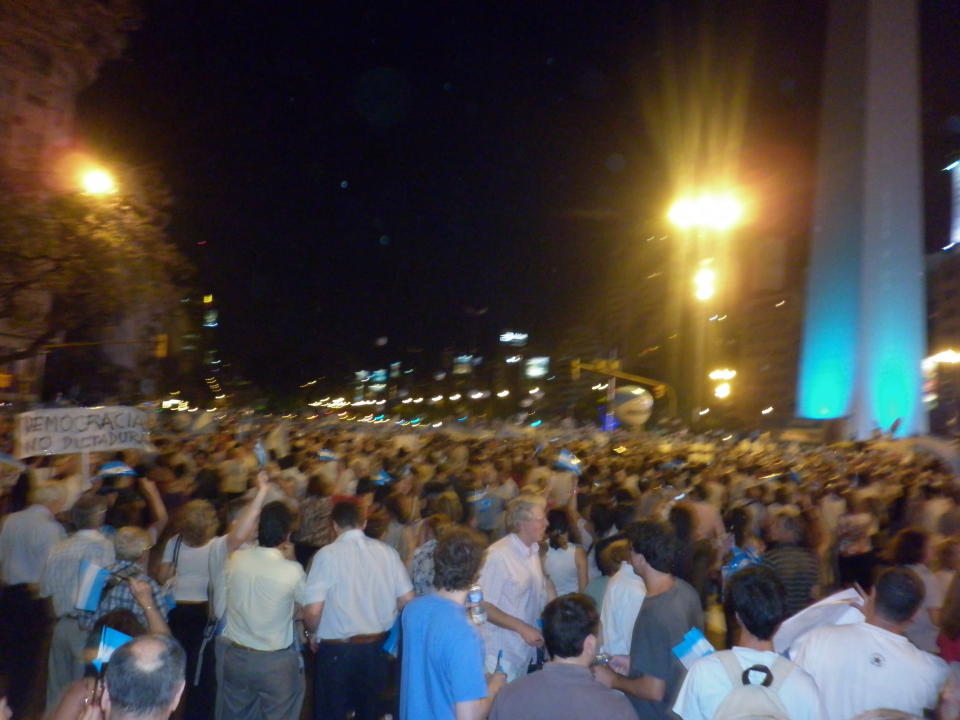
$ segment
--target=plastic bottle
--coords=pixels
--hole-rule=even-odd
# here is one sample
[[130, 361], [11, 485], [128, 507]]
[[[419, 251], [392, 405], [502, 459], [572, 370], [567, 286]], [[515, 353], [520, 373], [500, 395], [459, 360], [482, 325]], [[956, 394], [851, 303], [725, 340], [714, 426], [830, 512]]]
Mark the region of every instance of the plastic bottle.
[[487, 620], [487, 614], [483, 600], [483, 593], [482, 588], [476, 584], [469, 588], [467, 596], [467, 601], [470, 605], [468, 612], [470, 620], [476, 625], [483, 625]]

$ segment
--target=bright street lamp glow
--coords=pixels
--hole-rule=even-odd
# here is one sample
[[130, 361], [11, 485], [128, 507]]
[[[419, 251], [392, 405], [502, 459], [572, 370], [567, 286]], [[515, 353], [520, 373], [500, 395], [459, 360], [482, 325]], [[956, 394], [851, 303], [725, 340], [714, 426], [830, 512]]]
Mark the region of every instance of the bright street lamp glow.
[[738, 373], [734, 370], [730, 369], [716, 369], [718, 370], [711, 371], [708, 376], [710, 380], [717, 380], [728, 381], [734, 379]]
[[715, 290], [716, 274], [714, 270], [708, 267], [700, 267], [694, 276], [694, 285], [695, 289], [694, 294], [696, 298], [701, 301], [706, 301], [713, 297]]
[[507, 390], [503, 390], [496, 393], [497, 397], [502, 398], [508, 397], [511, 393]]
[[670, 208], [668, 212], [668, 219], [679, 228], [686, 230], [696, 228], [720, 231], [728, 230], [738, 224], [743, 215], [743, 204], [730, 193], [705, 193], [696, 197], [678, 199]]
[[540, 389], [539, 387], [535, 387], [529, 390], [529, 394], [533, 395], [540, 391]]
[[724, 382], [717, 385], [714, 389], [714, 396], [720, 399], [724, 399], [730, 396], [731, 392], [731, 386], [729, 382]]
[[101, 195], [115, 193], [116, 187], [113, 177], [105, 170], [98, 168], [90, 168], [82, 172], [80, 179], [81, 186], [84, 192], [93, 195]]
[[772, 413], [774, 409], [772, 406], [770, 406], [766, 408], [762, 410], [761, 409], [761, 414], [766, 415]]
[[458, 401], [461, 397], [460, 393], [456, 393], [456, 394], [449, 396], [449, 400], [452, 401]]

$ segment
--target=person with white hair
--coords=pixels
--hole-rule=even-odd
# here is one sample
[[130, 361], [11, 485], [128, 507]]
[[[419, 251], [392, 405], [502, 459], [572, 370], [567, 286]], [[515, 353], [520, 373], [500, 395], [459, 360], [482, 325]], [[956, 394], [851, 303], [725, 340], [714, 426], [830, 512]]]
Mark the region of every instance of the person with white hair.
[[[133, 611], [140, 623], [156, 632], [170, 633], [166, 620], [170, 609], [175, 603], [172, 593], [158, 584], [146, 571], [149, 552], [153, 545], [152, 535], [147, 529], [133, 526], [119, 528], [114, 537], [116, 562], [108, 568], [110, 574], [91, 622], [95, 624], [101, 617], [115, 610], [122, 609]], [[153, 601], [143, 605], [138, 599], [129, 580], [136, 580], [146, 583], [152, 592]]]
[[[38, 702], [41, 688], [35, 686], [38, 677], [42, 677], [40, 667], [43, 644], [41, 640], [48, 630], [49, 621], [45, 601], [39, 597], [39, 586], [46, 559], [51, 549], [67, 535], [55, 516], [63, 509], [66, 495], [61, 483], [41, 483], [31, 493], [31, 504], [25, 509], [8, 516], [0, 529], [0, 649], [0, 673], [9, 679], [9, 703], [16, 717], [26, 716], [31, 709], [30, 704]], [[11, 648], [16, 648], [18, 652], [7, 652]]]
[[499, 667], [511, 681], [526, 674], [529, 666], [544, 643], [542, 634], [537, 625], [541, 612], [551, 597], [539, 554], [539, 544], [543, 539], [547, 524], [544, 499], [538, 496], [521, 494], [507, 505], [506, 524], [509, 534], [489, 547], [481, 573], [479, 583], [482, 587], [490, 621], [482, 626], [485, 644], [486, 670], [490, 674]]

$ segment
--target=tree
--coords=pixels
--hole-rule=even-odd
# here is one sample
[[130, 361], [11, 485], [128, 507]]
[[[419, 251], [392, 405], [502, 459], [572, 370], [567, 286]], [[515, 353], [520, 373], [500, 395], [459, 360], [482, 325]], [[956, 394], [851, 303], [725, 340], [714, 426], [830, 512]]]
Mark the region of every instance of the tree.
[[161, 317], [182, 294], [178, 289], [191, 274], [188, 263], [166, 235], [170, 195], [143, 173], [123, 172], [117, 183], [119, 192], [97, 196], [76, 192], [62, 194], [26, 195], [0, 190], [0, 324], [7, 333], [23, 337], [22, 346], [13, 350], [0, 348], [0, 364], [34, 356], [53, 340], [80, 329], [101, 329], [116, 324], [121, 317], [134, 313], [141, 317]]

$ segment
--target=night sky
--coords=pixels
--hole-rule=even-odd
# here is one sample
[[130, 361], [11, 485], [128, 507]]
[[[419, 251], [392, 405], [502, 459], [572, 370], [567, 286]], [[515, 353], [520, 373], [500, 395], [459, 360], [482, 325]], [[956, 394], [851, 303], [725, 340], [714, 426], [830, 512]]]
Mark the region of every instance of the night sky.
[[[282, 391], [321, 374], [332, 378], [424, 348], [427, 366], [443, 346], [467, 347], [475, 333], [490, 337], [506, 327], [528, 330], [534, 338], [553, 343], [582, 309], [583, 298], [605, 280], [605, 248], [665, 231], [662, 215], [671, 193], [662, 153], [644, 118], [665, 63], [663, 48], [693, 57], [706, 37], [724, 53], [754, 52], [742, 163], [745, 180], [769, 194], [766, 219], [771, 231], [803, 236], [809, 222], [825, 0], [621, 2], [355, 2], [147, 0], [142, 28], [131, 36], [126, 56], [104, 67], [99, 80], [80, 97], [78, 127], [80, 138], [104, 155], [157, 168], [177, 198], [169, 234], [198, 267], [197, 285], [218, 297], [222, 355], [258, 384]], [[960, 5], [949, 0], [922, 2], [927, 247], [943, 245], [949, 218], [949, 184], [940, 169], [960, 143]], [[478, 321], [467, 317], [467, 307], [490, 308]]]

